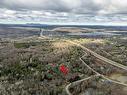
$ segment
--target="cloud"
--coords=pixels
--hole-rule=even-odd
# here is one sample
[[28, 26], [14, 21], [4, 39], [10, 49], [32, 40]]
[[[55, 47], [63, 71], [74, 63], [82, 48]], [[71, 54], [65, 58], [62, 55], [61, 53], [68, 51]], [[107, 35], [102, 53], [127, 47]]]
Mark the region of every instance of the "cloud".
[[5, 9], [2, 10], [1, 8], [0, 13], [1, 13], [0, 16], [0, 21], [3, 21], [4, 20], [8, 22], [20, 21], [31, 22], [44, 22], [59, 23], [59, 22], [63, 23], [67, 23], [67, 24], [71, 22], [76, 23], [90, 23], [95, 22], [100, 23], [104, 22], [102, 23], [109, 22], [121, 22], [119, 21], [126, 22], [127, 20], [127, 19], [126, 15], [121, 14], [113, 15], [101, 15], [85, 14], [86, 15], [82, 14], [71, 13], [65, 12], [59, 12], [61, 13], [57, 12], [43, 11], [17, 11]]
[[26, 21], [51, 22], [91, 22], [127, 22], [127, 0], [0, 0], [0, 21], [4, 20], [9, 21]]
[[127, 0], [1, 0], [0, 2], [0, 6], [3, 8], [5, 8], [13, 10], [47, 10], [59, 12], [64, 12], [81, 13], [127, 13], [127, 9], [126, 11], [127, 5]]

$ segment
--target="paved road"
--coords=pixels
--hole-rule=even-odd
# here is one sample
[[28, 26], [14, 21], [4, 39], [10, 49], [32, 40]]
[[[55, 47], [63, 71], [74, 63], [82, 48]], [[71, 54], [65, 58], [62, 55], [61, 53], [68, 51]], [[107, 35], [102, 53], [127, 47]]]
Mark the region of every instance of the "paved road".
[[[99, 59], [101, 59], [101, 60], [114, 66], [118, 67], [122, 69], [127, 70], [127, 67], [123, 65], [108, 59], [98, 54], [83, 46], [82, 45], [72, 41], [67, 40], [67, 42], [71, 43], [72, 44], [76, 45], [80, 47], [89, 53], [93, 55]], [[85, 65], [91, 70], [95, 73], [97, 74], [94, 76], [95, 77], [100, 76], [105, 79], [111, 82], [122, 85], [127, 86], [127, 84], [112, 80], [105, 76], [101, 74], [93, 69], [82, 60], [83, 55], [80, 59], [80, 62], [81, 60], [84, 65]], [[73, 85], [77, 84], [83, 81], [85, 81], [94, 77], [92, 76], [90, 76], [90, 77], [82, 79], [83, 80], [79, 80], [69, 84], [70, 85], [65, 86], [67, 87], [65, 88], [68, 95], [72, 95], [69, 90], [69, 87]]]
[[75, 85], [83, 81], [84, 81], [94, 78], [92, 77], [96, 77], [100, 75], [95, 75], [93, 76], [92, 76], [85, 78], [81, 80], [79, 80], [69, 84], [70, 85], [67, 85], [65, 89], [68, 95], [72, 95], [69, 90], [69, 87], [73, 85]]
[[103, 78], [111, 82], [122, 85], [127, 86], [127, 84], [116, 81], [112, 80], [111, 79], [107, 77], [102, 74], [101, 74], [93, 69], [85, 63], [82, 59], [81, 57], [80, 59], [84, 65], [85, 65], [91, 70], [98, 75], [99, 75]]
[[113, 61], [102, 56], [87, 48], [80, 44], [73, 41], [68, 40], [66, 41], [70, 43], [78, 46], [85, 50], [85, 51], [89, 53], [95, 57], [101, 60], [114, 66], [118, 67], [127, 71], [127, 66], [125, 66], [116, 62]]
[[127, 86], [127, 84], [116, 81], [112, 80], [105, 76], [99, 73], [93, 69], [82, 60], [82, 56], [80, 59], [80, 62], [81, 60], [83, 64], [87, 66], [90, 70], [94, 72], [96, 75], [88, 77], [89, 78], [84, 78], [84, 79], [73, 82], [67, 85], [66, 88], [65, 88], [68, 95], [72, 95], [69, 90], [69, 87], [72, 86], [73, 86], [80, 83], [80, 82], [85, 81], [89, 79], [93, 79], [91, 78], [100, 76], [104, 79], [109, 81], [113, 83], [119, 84], [125, 86]]
[[102, 78], [107, 80], [113, 83], [119, 84], [122, 85], [127, 86], [127, 84], [116, 81], [112, 80], [105, 76], [99, 73], [93, 69], [82, 60], [82, 56], [80, 59], [84, 65], [85, 65], [92, 71], [93, 71], [96, 75], [88, 77], [89, 78], [84, 78], [84, 79], [73, 82], [66, 86], [66, 88], [65, 88], [68, 95], [72, 95], [69, 90], [69, 87], [73, 85], [75, 85], [83, 81], [85, 81], [94, 77], [96, 77], [101, 76]]

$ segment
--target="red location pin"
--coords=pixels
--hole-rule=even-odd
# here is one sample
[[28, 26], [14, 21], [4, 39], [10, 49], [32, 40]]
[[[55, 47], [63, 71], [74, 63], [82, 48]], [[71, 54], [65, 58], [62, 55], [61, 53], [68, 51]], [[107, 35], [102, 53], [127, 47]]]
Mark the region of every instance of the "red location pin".
[[67, 75], [69, 71], [69, 70], [65, 65], [61, 65], [59, 68], [60, 71], [65, 75]]

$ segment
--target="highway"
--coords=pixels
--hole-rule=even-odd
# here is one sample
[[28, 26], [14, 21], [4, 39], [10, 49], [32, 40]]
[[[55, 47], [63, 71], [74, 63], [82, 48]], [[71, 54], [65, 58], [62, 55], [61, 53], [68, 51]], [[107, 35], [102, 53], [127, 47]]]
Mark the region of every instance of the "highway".
[[[68, 95], [72, 95], [69, 90], [69, 87], [73, 85], [81, 83], [83, 81], [85, 81], [91, 79], [91, 78], [101, 76], [102, 78], [107, 80], [113, 83], [119, 84], [122, 85], [127, 86], [127, 84], [112, 80], [105, 76], [101, 74], [93, 69], [82, 60], [82, 58], [84, 55], [80, 58], [80, 61], [92, 71], [96, 74], [96, 75], [88, 77], [89, 78], [84, 78], [84, 79], [73, 82], [67, 85], [65, 89]], [[127, 66], [125, 66], [123, 65], [108, 59], [98, 54], [93, 51], [92, 51], [89, 49], [80, 44], [77, 43], [69, 40], [66, 41], [68, 42], [75, 45], [80, 47], [86, 51], [87, 52], [99, 59], [114, 66], [122, 69], [127, 71]]]
[[127, 84], [116, 81], [112, 80], [105, 76], [99, 73], [93, 69], [82, 60], [82, 58], [81, 56], [80, 61], [82, 61], [82, 63], [86, 66], [92, 71], [96, 74], [96, 75], [88, 77], [89, 78], [85, 78], [71, 83], [66, 86], [66, 88], [65, 88], [68, 95], [72, 95], [69, 90], [69, 87], [80, 83], [80, 82], [88, 80], [94, 77], [98, 77], [99, 76], [106, 80], [111, 81], [109, 82], [115, 83], [120, 85], [127, 86]]
[[102, 56], [91, 50], [80, 44], [73, 41], [67, 40], [67, 42], [68, 42], [75, 45], [80, 47], [85, 50], [85, 51], [89, 53], [95, 57], [103, 61], [104, 62], [112, 65], [125, 70], [127, 71], [127, 66], [125, 66], [116, 62], [113, 61]]

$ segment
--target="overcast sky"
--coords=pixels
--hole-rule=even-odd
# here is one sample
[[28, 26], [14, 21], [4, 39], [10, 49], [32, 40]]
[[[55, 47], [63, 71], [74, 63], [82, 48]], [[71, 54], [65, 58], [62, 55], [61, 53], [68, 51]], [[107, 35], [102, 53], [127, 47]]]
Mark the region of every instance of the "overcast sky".
[[44, 23], [67, 24], [107, 24], [124, 25], [126, 24], [127, 26], [127, 0], [0, 0], [0, 22], [3, 23]]

